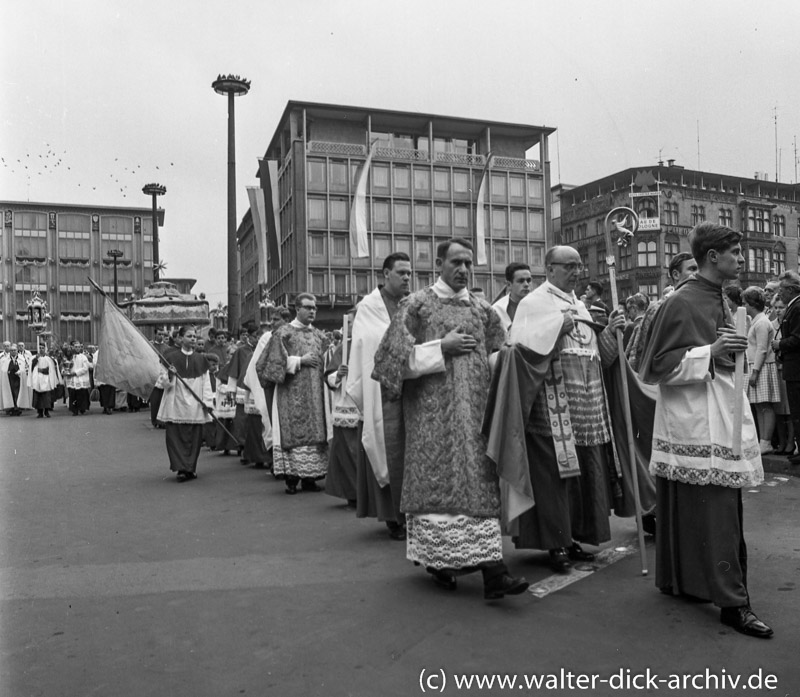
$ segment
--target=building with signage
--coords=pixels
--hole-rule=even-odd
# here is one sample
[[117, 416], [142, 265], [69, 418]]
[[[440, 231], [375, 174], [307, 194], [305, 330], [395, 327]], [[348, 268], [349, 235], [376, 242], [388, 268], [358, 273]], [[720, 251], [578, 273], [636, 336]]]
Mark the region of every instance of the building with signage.
[[[264, 289], [275, 304], [291, 304], [299, 291], [311, 291], [318, 296], [318, 324], [338, 327], [343, 312], [375, 287], [382, 279], [381, 269], [384, 258], [394, 251], [405, 251], [412, 260], [414, 290], [435, 282], [435, 248], [440, 241], [455, 236], [475, 238], [477, 195], [490, 155], [484, 211], [487, 264], [473, 268], [472, 287], [481, 287], [490, 300], [500, 293], [504, 285], [504, 269], [511, 260], [530, 263], [535, 279], [544, 279], [544, 250], [552, 240], [550, 217], [548, 136], [555, 130], [549, 127], [473, 120], [466, 118], [290, 101], [265, 152], [265, 159], [275, 164], [275, 202], [280, 260], [268, 252], [266, 280], [259, 289], [259, 248], [251, 210], [246, 213], [238, 229], [241, 258], [242, 320], [254, 319]], [[349, 229], [356, 184], [372, 143], [375, 147], [366, 191], [369, 256], [358, 258], [350, 254]]]
[[[740, 278], [740, 286], [762, 285], [785, 269], [798, 269], [798, 237], [800, 233], [800, 193], [797, 185], [766, 181], [763, 175], [750, 178], [685, 169], [670, 160], [667, 164], [627, 169], [580, 186], [563, 186], [559, 191], [558, 217], [553, 218], [557, 241], [577, 248], [583, 260], [585, 279], [608, 283], [607, 254], [616, 254], [618, 288], [621, 299], [640, 291], [652, 299], [658, 298], [669, 283], [666, 272], [670, 259], [679, 252], [689, 251], [688, 234], [697, 223], [706, 220], [715, 221], [742, 232], [745, 268]], [[609, 251], [605, 238], [606, 216], [615, 207], [630, 207], [638, 213], [640, 223], [639, 230], [628, 247], [617, 246], [615, 236]]]
[[140, 294], [153, 281], [152, 247], [152, 212], [150, 208], [3, 201], [4, 224], [0, 233], [0, 334], [3, 340], [33, 342], [34, 338], [27, 325], [27, 308], [35, 293], [46, 302], [50, 317], [47, 329], [56, 341], [79, 340], [87, 344], [98, 341], [103, 298], [89, 284], [87, 277], [91, 277], [113, 296], [115, 258], [107, 254], [114, 249], [123, 253], [116, 259], [119, 300]]

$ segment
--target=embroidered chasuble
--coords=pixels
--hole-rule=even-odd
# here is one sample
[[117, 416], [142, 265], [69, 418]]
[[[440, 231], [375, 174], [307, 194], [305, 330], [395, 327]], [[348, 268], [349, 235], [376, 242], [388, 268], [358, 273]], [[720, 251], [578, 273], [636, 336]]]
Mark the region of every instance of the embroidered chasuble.
[[[480, 432], [490, 379], [489, 354], [504, 345], [505, 333], [501, 319], [488, 303], [464, 293], [441, 298], [432, 287], [414, 293], [401, 302], [399, 310], [382, 340], [375, 357], [374, 378], [379, 381], [389, 395], [402, 397], [406, 430], [405, 465], [401, 509], [407, 513], [429, 514], [439, 513], [498, 518], [500, 511], [498, 478], [493, 465], [486, 455], [486, 439]], [[446, 356], [443, 371], [408, 379], [409, 358], [417, 347], [443, 339], [452, 329], [469, 334], [477, 339], [477, 349], [465, 355]]]
[[[266, 357], [262, 374], [269, 381], [278, 385], [276, 392], [278, 413], [280, 421], [280, 445], [284, 451], [300, 446], [323, 445], [327, 443], [327, 432], [324, 403], [322, 358], [327, 342], [323, 333], [312, 326], [303, 326], [296, 320], [291, 323], [284, 325], [274, 332], [265, 350]], [[318, 368], [299, 365], [300, 357], [310, 352], [320, 357]]]

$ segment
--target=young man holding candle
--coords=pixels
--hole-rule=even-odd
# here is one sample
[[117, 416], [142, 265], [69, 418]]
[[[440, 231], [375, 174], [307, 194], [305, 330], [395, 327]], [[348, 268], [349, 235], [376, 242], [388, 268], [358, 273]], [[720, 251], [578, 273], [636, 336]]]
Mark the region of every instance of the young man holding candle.
[[[706, 221], [695, 227], [690, 236], [692, 253], [699, 267], [697, 273], [666, 299], [653, 324], [652, 331], [641, 366], [641, 379], [658, 387], [650, 470], [657, 477], [657, 560], [656, 583], [663, 593], [675, 593], [714, 603], [721, 608], [721, 622], [742, 633], [761, 638], [771, 637], [774, 631], [752, 613], [747, 585], [747, 558], [744, 538], [741, 488], [759, 485], [763, 480], [761, 457], [754, 423], [743, 389], [735, 390], [735, 357], [747, 349], [747, 337], [736, 333], [722, 290], [723, 283], [737, 279], [744, 262], [738, 231]], [[733, 406], [738, 399], [743, 408], [741, 426], [734, 425]]]

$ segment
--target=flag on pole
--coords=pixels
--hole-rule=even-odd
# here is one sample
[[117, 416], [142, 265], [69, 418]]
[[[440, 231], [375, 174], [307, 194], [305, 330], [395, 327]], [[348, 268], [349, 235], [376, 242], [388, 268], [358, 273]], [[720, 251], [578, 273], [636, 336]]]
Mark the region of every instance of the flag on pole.
[[104, 383], [113, 385], [119, 389], [136, 395], [144, 400], [149, 398], [160, 373], [160, 361], [155, 349], [123, 313], [114, 304], [109, 297], [105, 295], [97, 363], [94, 373], [96, 379]]
[[258, 264], [258, 273], [257, 284], [267, 284], [267, 235], [265, 201], [263, 196], [259, 187], [247, 187], [248, 196], [254, 228], [254, 235], [256, 239]]
[[280, 246], [281, 234], [279, 214], [278, 173], [277, 162], [272, 160], [259, 159], [259, 172], [260, 184], [263, 191], [265, 228], [270, 261], [272, 269], [279, 269], [281, 265], [281, 253]]
[[350, 230], [350, 242], [351, 256], [360, 258], [369, 256], [369, 249], [367, 229], [366, 191], [372, 159], [377, 141], [375, 141], [370, 148], [368, 156], [358, 177], [355, 193], [351, 210], [349, 232]]
[[476, 253], [475, 266], [482, 266], [487, 265], [485, 233], [485, 222], [486, 218], [484, 209], [489, 169], [492, 156], [490, 151], [486, 156], [486, 163], [484, 167], [479, 187], [476, 206], [475, 222], [476, 234]]

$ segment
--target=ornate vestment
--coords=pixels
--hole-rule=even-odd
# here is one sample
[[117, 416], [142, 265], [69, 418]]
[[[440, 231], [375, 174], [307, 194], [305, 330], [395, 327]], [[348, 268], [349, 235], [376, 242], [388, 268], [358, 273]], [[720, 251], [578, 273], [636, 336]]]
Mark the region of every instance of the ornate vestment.
[[[406, 513], [441, 513], [498, 518], [500, 511], [499, 484], [494, 467], [486, 455], [486, 439], [480, 432], [490, 379], [489, 354], [503, 346], [505, 334], [501, 319], [488, 303], [469, 295], [441, 299], [431, 287], [404, 298], [377, 351], [373, 375], [391, 395], [402, 395], [406, 431], [404, 480], [401, 507]], [[453, 330], [472, 335], [477, 341], [477, 348], [469, 354], [445, 357], [443, 371], [407, 380], [409, 360], [416, 346], [440, 340]]]
[[[274, 470], [292, 476], [315, 478], [324, 476], [327, 469], [327, 430], [323, 376], [323, 358], [327, 343], [324, 334], [312, 326], [305, 326], [296, 320], [274, 331], [257, 365], [257, 370], [262, 383], [269, 382], [276, 384], [273, 399], [273, 426]], [[300, 365], [301, 357], [308, 353], [314, 353], [319, 359], [318, 367]]]

